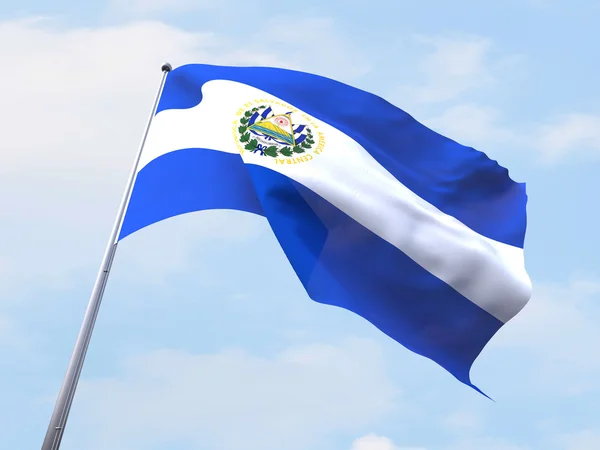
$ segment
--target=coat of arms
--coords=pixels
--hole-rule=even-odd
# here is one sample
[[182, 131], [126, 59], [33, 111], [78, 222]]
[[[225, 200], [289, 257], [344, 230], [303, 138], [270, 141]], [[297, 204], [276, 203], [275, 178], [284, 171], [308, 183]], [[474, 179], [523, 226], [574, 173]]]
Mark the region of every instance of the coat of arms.
[[299, 156], [311, 150], [315, 143], [311, 129], [306, 125], [292, 122], [292, 112], [287, 112], [280, 114], [275, 114], [271, 106], [260, 105], [245, 111], [240, 118], [237, 130], [239, 134], [239, 141], [243, 147], [247, 151], [274, 158]]

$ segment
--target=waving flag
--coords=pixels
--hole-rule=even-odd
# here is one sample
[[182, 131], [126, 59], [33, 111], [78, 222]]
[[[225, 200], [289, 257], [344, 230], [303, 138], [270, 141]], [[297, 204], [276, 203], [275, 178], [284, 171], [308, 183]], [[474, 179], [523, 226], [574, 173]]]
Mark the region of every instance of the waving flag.
[[469, 374], [472, 363], [499, 328], [521, 310], [531, 295], [531, 285], [524, 267], [523, 245], [526, 226], [526, 196], [524, 184], [513, 182], [505, 169], [479, 151], [461, 145], [426, 128], [408, 114], [377, 96], [335, 81], [307, 73], [271, 68], [186, 65], [169, 72], [143, 151], [119, 239], [163, 219], [190, 212], [211, 209], [234, 209], [264, 215], [310, 298], [321, 303], [338, 306], [358, 314], [405, 347], [440, 364], [462, 382], [472, 386]]

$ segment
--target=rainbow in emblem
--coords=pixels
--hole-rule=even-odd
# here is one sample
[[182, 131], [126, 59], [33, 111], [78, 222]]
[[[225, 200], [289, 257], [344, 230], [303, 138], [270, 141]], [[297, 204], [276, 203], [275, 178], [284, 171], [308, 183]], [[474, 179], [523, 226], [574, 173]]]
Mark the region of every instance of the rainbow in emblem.
[[273, 116], [258, 122], [256, 122], [249, 127], [250, 130], [286, 143], [291, 146], [295, 145], [294, 137], [291, 118], [288, 113], [284, 115], [279, 115]]

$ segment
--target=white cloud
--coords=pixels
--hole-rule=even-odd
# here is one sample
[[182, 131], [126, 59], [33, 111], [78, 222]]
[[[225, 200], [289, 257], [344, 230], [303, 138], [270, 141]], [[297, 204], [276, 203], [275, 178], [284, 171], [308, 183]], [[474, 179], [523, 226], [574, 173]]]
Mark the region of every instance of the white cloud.
[[259, 448], [264, 450], [301, 449], [324, 442], [334, 433], [351, 432], [358, 427], [370, 426], [395, 409], [398, 393], [387, 376], [380, 349], [374, 342], [354, 339], [335, 345], [319, 344], [289, 348], [273, 358], [252, 355], [240, 350], [230, 350], [215, 354], [195, 354], [174, 350], [159, 350], [127, 361], [121, 373], [109, 378], [83, 380], [75, 400], [74, 412], [65, 437], [64, 449], [145, 449], [176, 442], [186, 442], [190, 448], [238, 449]]
[[499, 124], [500, 116], [498, 111], [491, 107], [485, 107], [473, 104], [461, 104], [447, 108], [440, 116], [424, 120], [424, 124], [462, 144], [478, 148], [485, 148], [494, 143], [505, 143], [515, 138], [515, 133]]
[[[527, 179], [529, 174], [523, 171], [522, 163], [525, 156], [522, 150], [528, 146], [523, 134], [506, 125], [501, 114], [497, 109], [470, 103], [459, 104], [446, 108], [439, 116], [422, 119], [422, 123], [437, 132], [461, 144], [475, 148], [510, 169], [510, 177], [518, 182]], [[534, 151], [529, 153], [534, 156]]]
[[564, 450], [596, 450], [600, 448], [600, 435], [599, 431], [589, 430], [578, 432], [562, 436], [559, 440], [564, 446]]
[[218, 2], [209, 0], [110, 0], [109, 7], [109, 11], [120, 12], [125, 12], [136, 15], [163, 13], [177, 13], [186, 12], [194, 10], [205, 9], [209, 10], [221, 5]]
[[[493, 86], [508, 68], [514, 68], [520, 58], [517, 54], [492, 58], [493, 43], [488, 39], [477, 37], [443, 37], [419, 36], [417, 41], [432, 47], [432, 51], [421, 59], [418, 66], [424, 78], [421, 85], [401, 87], [404, 105], [413, 103], [414, 111], [426, 111], [421, 120], [424, 124], [456, 141], [499, 156], [514, 153], [514, 149], [528, 149], [533, 160], [538, 154], [542, 163], [555, 164], [574, 156], [587, 158], [600, 156], [600, 115], [573, 113], [565, 114], [542, 123], [509, 127], [502, 123], [501, 113], [493, 107], [476, 104], [465, 99], [474, 91]], [[423, 105], [444, 102], [453, 102], [441, 114], [433, 115]]]
[[[514, 68], [519, 61], [518, 55], [492, 55], [493, 45], [491, 40], [479, 36], [425, 37], [420, 36], [416, 40], [433, 48], [431, 52], [422, 57], [418, 66], [423, 76], [420, 84], [411, 86], [403, 86], [400, 90], [403, 99], [402, 104], [407, 105], [418, 120], [435, 131], [461, 144], [473, 147], [506, 165], [517, 155], [522, 159], [521, 149], [530, 145], [523, 132], [506, 124], [502, 112], [492, 106], [483, 105], [471, 99], [474, 92], [495, 86], [499, 78], [503, 77], [509, 68]], [[433, 103], [447, 104], [442, 108], [436, 108]]]
[[343, 82], [367, 74], [371, 69], [368, 57], [353, 44], [352, 39], [338, 31], [334, 20], [326, 17], [294, 18], [294, 33], [289, 33], [288, 17], [276, 16], [266, 20], [264, 26], [273, 36], [277, 36], [277, 42], [284, 50], [281, 55], [288, 68], [303, 70], [327, 76], [333, 76]]
[[544, 162], [551, 163], [555, 163], [573, 156], [594, 157], [600, 157], [600, 116], [573, 113], [559, 118], [549, 123], [543, 125], [534, 133], [533, 140], [533, 145], [540, 153]]
[[381, 436], [371, 434], [355, 440], [352, 444], [351, 450], [399, 450], [394, 444], [391, 439]]
[[471, 433], [480, 430], [482, 426], [482, 422], [481, 415], [476, 413], [475, 408], [471, 407], [472, 408], [465, 408], [457, 410], [445, 417], [443, 421], [444, 426], [455, 433], [462, 434]]
[[392, 440], [386, 437], [373, 434], [370, 434], [357, 439], [352, 443], [351, 450], [427, 450], [421, 447], [399, 447], [394, 444]]
[[462, 440], [455, 444], [444, 448], [444, 450], [534, 450], [527, 446], [517, 445], [505, 442], [501, 440], [489, 437], [482, 437], [476, 438]]
[[[46, 215], [59, 198], [76, 202], [79, 211], [93, 209], [98, 201], [106, 201], [107, 193], [120, 194], [147, 117], [160, 77], [159, 65], [167, 58], [175, 64], [207, 56], [213, 38], [211, 34], [188, 33], [154, 22], [142, 22], [121, 27], [90, 29], [57, 29], [45, 20], [0, 23], [0, 38], [11, 45], [4, 46], [0, 56], [11, 61], [12, 67], [0, 89], [5, 107], [0, 117], [6, 131], [3, 136], [6, 151], [1, 171], [17, 195], [14, 203], [27, 196], [36, 203], [18, 211], [21, 219], [32, 219], [39, 215]], [[78, 196], [73, 196], [69, 189], [77, 188]]]
[[505, 59], [494, 65], [488, 61], [489, 53], [493, 43], [488, 39], [477, 37], [427, 37], [419, 36], [417, 41], [433, 48], [433, 51], [423, 58], [419, 66], [424, 78], [423, 85], [405, 89], [407, 93], [417, 102], [428, 103], [454, 100], [466, 92], [491, 85], [495, 81], [494, 70], [507, 63], [510, 59]]
[[[600, 330], [595, 319], [598, 315], [598, 298], [600, 298], [600, 282], [592, 279], [574, 279], [568, 284], [541, 283], [535, 284], [532, 298], [528, 305], [500, 331], [484, 353], [498, 353], [503, 347], [510, 350], [505, 359], [510, 370], [502, 375], [507, 385], [517, 390], [520, 385], [529, 392], [546, 394], [550, 392], [554, 395], [575, 395], [600, 390], [600, 360], [592, 355], [597, 355], [597, 344], [600, 340]], [[513, 371], [513, 366], [507, 363], [514, 357], [522, 359], [518, 371]], [[497, 373], [503, 370], [503, 366], [490, 369]], [[486, 364], [485, 355], [480, 362]], [[483, 368], [476, 365], [477, 370]]]
[[378, 436], [375, 434], [369, 434], [354, 441], [350, 450], [428, 450], [422, 447], [400, 447], [396, 446], [392, 440], [384, 436]]
[[11, 62], [11, 70], [6, 71], [0, 91], [4, 106], [0, 112], [0, 121], [3, 125], [3, 160], [0, 169], [0, 189], [11, 194], [0, 198], [3, 257], [2, 290], [29, 289], [33, 284], [62, 289], [88, 271], [91, 279], [95, 274], [154, 95], [160, 79], [160, 64], [167, 59], [176, 64], [209, 56], [213, 38], [210, 33], [187, 33], [156, 22], [141, 22], [119, 27], [62, 29], [50, 20], [32, 19], [0, 23], [0, 39], [6, 43], [0, 50], [2, 60]]
[[[160, 79], [160, 66], [166, 59], [175, 66], [190, 62], [203, 61], [220, 64], [285, 65], [286, 57], [297, 68], [321, 68], [325, 74], [338, 71], [352, 58], [352, 46], [336, 34], [334, 23], [327, 19], [304, 19], [305, 33], [304, 39], [273, 48], [243, 36], [238, 39], [209, 32], [187, 32], [157, 21], [141, 21], [109, 27], [64, 28], [51, 19], [39, 18], [0, 22], [0, 59], [11, 62], [11, 69], [5, 72], [0, 89], [3, 107], [0, 111], [4, 152], [0, 169], [0, 190], [11, 193], [0, 198], [2, 265], [6, 267], [0, 275], [2, 292], [42, 285], [47, 289], [65, 289], [78, 279], [92, 279], [98, 266], [132, 161]], [[190, 222], [186, 232], [156, 239], [166, 252], [155, 264], [157, 273], [171, 263], [175, 269], [189, 251], [183, 243], [191, 240], [228, 235], [233, 238], [252, 237], [263, 229], [253, 217], [240, 217], [235, 221], [225, 212], [214, 220]], [[149, 260], [143, 254], [138, 263], [147, 265]], [[314, 46], [316, 42], [330, 44]]]
[[600, 116], [580, 114], [571, 114], [560, 117], [541, 125], [527, 127], [511, 128], [503, 124], [500, 112], [494, 108], [467, 103], [447, 107], [439, 116], [423, 119], [424, 124], [462, 144], [471, 146], [499, 156], [514, 154], [516, 150], [529, 149], [531, 158], [545, 164], [556, 164], [573, 157], [588, 159], [600, 156]]
[[5, 347], [21, 347], [23, 343], [23, 338], [18, 331], [16, 326], [13, 320], [6, 314], [0, 311], [0, 348]]
[[[399, 447], [390, 439], [386, 437], [370, 434], [354, 441], [350, 450], [445, 450], [531, 450], [530, 447], [511, 444], [495, 438], [485, 437], [463, 438], [452, 444], [432, 447]], [[565, 450], [580, 450], [575, 448], [571, 449]], [[586, 448], [582, 448], [581, 450], [589, 450]]]

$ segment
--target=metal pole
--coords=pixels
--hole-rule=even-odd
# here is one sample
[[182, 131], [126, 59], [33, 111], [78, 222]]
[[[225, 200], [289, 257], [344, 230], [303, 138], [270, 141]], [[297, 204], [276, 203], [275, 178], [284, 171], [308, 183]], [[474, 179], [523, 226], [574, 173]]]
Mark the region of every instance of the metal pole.
[[60, 446], [66, 424], [77, 386], [86, 354], [89, 345], [107, 281], [118, 243], [118, 236], [125, 213], [126, 208], [130, 198], [140, 158], [152, 120], [155, 114], [167, 75], [173, 69], [169, 63], [164, 63], [161, 68], [163, 74], [159, 88], [139, 147], [113, 227], [110, 237], [82, 324], [67, 370], [62, 386], [57, 399], [47, 432], [41, 450], [58, 450]]

